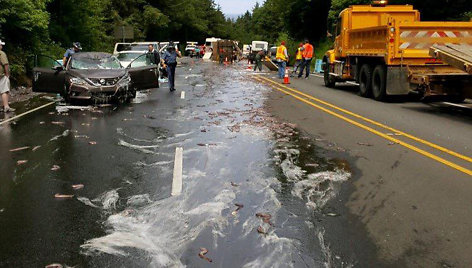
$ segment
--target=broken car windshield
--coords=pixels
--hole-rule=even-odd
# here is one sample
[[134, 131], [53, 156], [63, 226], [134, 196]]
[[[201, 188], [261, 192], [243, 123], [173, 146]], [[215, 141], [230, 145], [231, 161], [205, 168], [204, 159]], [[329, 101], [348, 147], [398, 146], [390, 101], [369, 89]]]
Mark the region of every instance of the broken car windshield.
[[121, 69], [122, 67], [119, 61], [114, 57], [108, 57], [106, 58], [86, 58], [72, 59], [71, 66], [72, 69]]

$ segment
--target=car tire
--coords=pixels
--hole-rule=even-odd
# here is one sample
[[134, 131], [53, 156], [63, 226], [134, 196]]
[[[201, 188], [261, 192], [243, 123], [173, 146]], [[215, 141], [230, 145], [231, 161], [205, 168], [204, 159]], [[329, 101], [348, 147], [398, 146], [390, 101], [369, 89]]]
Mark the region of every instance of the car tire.
[[335, 78], [330, 75], [329, 65], [330, 65], [328, 61], [325, 58], [324, 60], [324, 83], [326, 87], [330, 88], [334, 88], [336, 83]]
[[370, 96], [372, 92], [372, 69], [371, 65], [367, 64], [363, 64], [360, 70], [359, 79], [359, 95], [363, 97], [370, 97]]
[[384, 101], [387, 99], [386, 88], [387, 71], [385, 65], [377, 65], [374, 70], [372, 76], [372, 93], [375, 100], [380, 101]]

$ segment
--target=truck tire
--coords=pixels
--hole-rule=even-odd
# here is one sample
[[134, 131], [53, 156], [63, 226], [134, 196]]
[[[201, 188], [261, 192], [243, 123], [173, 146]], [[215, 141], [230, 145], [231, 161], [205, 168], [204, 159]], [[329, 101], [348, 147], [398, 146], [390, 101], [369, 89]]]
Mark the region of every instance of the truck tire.
[[378, 101], [385, 101], [387, 97], [386, 90], [386, 84], [387, 74], [386, 67], [383, 65], [377, 65], [374, 70], [373, 72], [372, 79], [372, 91], [374, 99]]
[[359, 95], [363, 97], [370, 97], [370, 96], [372, 92], [372, 66], [368, 64], [363, 64], [360, 70], [359, 79]]
[[334, 88], [336, 83], [335, 78], [330, 75], [329, 67], [330, 65], [329, 63], [325, 58], [323, 63], [324, 69], [324, 83], [326, 87], [330, 88]]

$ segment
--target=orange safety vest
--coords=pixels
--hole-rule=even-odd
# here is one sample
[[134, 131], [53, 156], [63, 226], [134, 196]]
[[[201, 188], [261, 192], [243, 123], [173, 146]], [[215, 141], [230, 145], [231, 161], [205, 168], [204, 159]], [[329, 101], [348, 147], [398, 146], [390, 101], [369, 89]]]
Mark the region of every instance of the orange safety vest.
[[301, 48], [299, 48], [297, 49], [296, 60], [302, 60], [303, 58], [303, 57], [302, 53]]
[[303, 58], [307, 58], [309, 59], [313, 58], [314, 49], [312, 45], [310, 44], [306, 44], [304, 45]]
[[287, 57], [285, 55], [286, 47], [282, 45], [277, 48], [277, 50], [276, 59], [278, 60], [287, 61]]

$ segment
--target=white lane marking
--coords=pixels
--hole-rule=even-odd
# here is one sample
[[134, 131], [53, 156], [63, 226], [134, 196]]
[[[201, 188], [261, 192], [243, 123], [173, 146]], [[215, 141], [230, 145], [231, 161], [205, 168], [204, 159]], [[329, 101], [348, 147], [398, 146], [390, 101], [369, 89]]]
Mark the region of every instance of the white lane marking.
[[462, 108], [471, 109], [472, 107], [467, 106], [454, 103], [446, 102], [444, 102], [442, 103], [448, 105]]
[[181, 147], [177, 147], [176, 149], [174, 165], [173, 179], [172, 186], [172, 190], [171, 195], [173, 196], [180, 195], [182, 191], [182, 179], [183, 159], [183, 148]]
[[0, 126], [1, 125], [14, 120], [19, 118], [36, 111], [44, 108], [53, 104], [55, 104], [55, 102], [52, 102], [48, 103], [39, 107], [33, 109], [16, 116], [13, 117], [0, 122]]
[[182, 91], [181, 94], [181, 99], [185, 99], [185, 91]]

